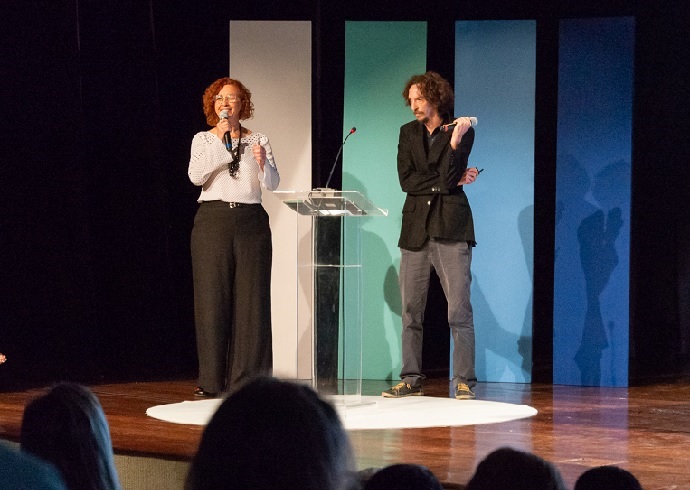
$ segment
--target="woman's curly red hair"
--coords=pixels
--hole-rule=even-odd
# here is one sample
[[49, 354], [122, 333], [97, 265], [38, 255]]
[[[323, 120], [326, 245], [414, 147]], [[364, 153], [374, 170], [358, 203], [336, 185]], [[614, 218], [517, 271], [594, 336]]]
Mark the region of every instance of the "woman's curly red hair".
[[251, 98], [251, 93], [240, 81], [226, 77], [215, 80], [204, 92], [203, 97], [203, 108], [207, 123], [211, 126], [217, 126], [219, 118], [215, 111], [215, 97], [225, 85], [232, 85], [238, 88], [240, 91], [242, 106], [240, 113], [239, 119], [244, 120], [253, 118], [254, 108]]

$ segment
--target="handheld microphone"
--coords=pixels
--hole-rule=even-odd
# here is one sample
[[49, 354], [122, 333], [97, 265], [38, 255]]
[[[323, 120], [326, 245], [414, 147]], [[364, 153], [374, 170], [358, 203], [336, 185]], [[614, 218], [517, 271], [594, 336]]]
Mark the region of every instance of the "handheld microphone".
[[334, 171], [338, 161], [339, 156], [340, 157], [343, 147], [345, 144], [350, 135], [354, 134], [356, 131], [356, 127], [352, 127], [351, 129], [344, 139], [342, 144], [340, 146], [336, 156], [328, 178], [325, 187], [327, 189]]
[[[231, 135], [229, 131], [227, 131], [223, 136], [223, 141], [228, 152], [232, 152], [232, 146]], [[227, 110], [223, 110], [219, 115], [220, 119], [228, 119], [229, 117], [228, 112]]]
[[[441, 131], [444, 132], [452, 131], [457, 124], [455, 123], [450, 123], [452, 124], [442, 125], [441, 127]], [[471, 127], [473, 127], [477, 126], [477, 117], [469, 117], [470, 123], [471, 123]], [[458, 118], [453, 118], [456, 119]]]

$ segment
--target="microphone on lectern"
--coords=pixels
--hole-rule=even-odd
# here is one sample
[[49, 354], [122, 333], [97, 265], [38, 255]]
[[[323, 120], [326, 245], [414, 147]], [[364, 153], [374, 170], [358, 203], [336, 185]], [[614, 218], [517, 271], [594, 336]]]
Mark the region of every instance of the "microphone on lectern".
[[356, 132], [356, 127], [352, 127], [348, 134], [347, 134], [339, 148], [333, 164], [328, 178], [324, 189], [327, 189], [338, 161], [339, 156], [340, 157], [343, 147], [349, 136]]

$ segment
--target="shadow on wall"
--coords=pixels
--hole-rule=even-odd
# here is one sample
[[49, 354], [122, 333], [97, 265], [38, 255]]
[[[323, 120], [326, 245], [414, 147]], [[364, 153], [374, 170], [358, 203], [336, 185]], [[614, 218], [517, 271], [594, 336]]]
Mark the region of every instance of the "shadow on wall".
[[[628, 279], [613, 281], [612, 276], [627, 257], [619, 257], [616, 243], [626, 222], [629, 205], [630, 171], [630, 163], [620, 160], [607, 165], [591, 180], [586, 170], [574, 156], [566, 154], [559, 157], [558, 196], [556, 207], [556, 249], [554, 323], [554, 342], [555, 364], [561, 364], [561, 373], [553, 381], [593, 386], [614, 385], [624, 380], [617, 380], [616, 354], [606, 351], [613, 348], [615, 336], [622, 338], [617, 329], [627, 329], [627, 322], [616, 320], [617, 295], [625, 294]], [[602, 294], [611, 287], [613, 296], [602, 303]], [[608, 314], [603, 313], [604, 303], [611, 303]], [[606, 358], [611, 359], [610, 365], [604, 367], [601, 361]], [[589, 192], [599, 205], [594, 204], [587, 197]]]
[[[477, 373], [481, 380], [516, 382], [523, 382], [531, 380], [532, 360], [532, 306], [533, 296], [531, 287], [526, 303], [519, 333], [507, 330], [501, 326], [483, 290], [478, 277], [473, 275], [471, 294], [473, 307], [475, 314], [475, 328], [477, 336], [487, 340], [477, 344], [486, 346], [486, 349], [478, 349], [476, 355]], [[533, 282], [533, 269], [534, 255], [533, 250], [534, 206], [530, 205], [521, 210], [517, 219], [517, 224], [530, 286]]]
[[[607, 338], [607, 328], [609, 337], [613, 335], [616, 327], [615, 321], [609, 321], [605, 329], [601, 306], [600, 297], [610, 282], [611, 276], [619, 264], [619, 257], [616, 248], [616, 241], [624, 224], [622, 216], [621, 202], [616, 198], [627, 193], [629, 188], [630, 165], [623, 160], [608, 165], [596, 175], [592, 191], [593, 196], [602, 207], [584, 219], [578, 229], [578, 241], [580, 245], [580, 258], [585, 280], [586, 298], [587, 302], [581, 342], [574, 359], [580, 370], [582, 385], [597, 385], [603, 382], [601, 366], [602, 353], [610, 344]], [[611, 365], [611, 372], [615, 372], [615, 367]]]

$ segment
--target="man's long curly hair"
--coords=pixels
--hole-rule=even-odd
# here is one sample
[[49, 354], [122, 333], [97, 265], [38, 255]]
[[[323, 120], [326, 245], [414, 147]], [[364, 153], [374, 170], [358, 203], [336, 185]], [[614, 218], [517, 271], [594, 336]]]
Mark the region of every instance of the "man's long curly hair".
[[224, 77], [213, 82], [205, 91], [203, 95], [203, 108], [206, 119], [209, 126], [215, 126], [219, 123], [219, 118], [215, 111], [214, 103], [215, 103], [214, 97], [218, 94], [225, 85], [232, 85], [236, 87], [240, 90], [241, 100], [242, 106], [239, 119], [244, 120], [249, 119], [253, 117], [254, 107], [251, 98], [251, 93], [240, 81], [226, 77]]
[[417, 85], [423, 97], [432, 105], [436, 107], [440, 115], [443, 120], [450, 119], [454, 111], [454, 94], [449, 82], [436, 72], [432, 71], [428, 71], [423, 74], [414, 75], [408, 80], [402, 93], [406, 105], [410, 106], [409, 95], [410, 88], [414, 85]]

